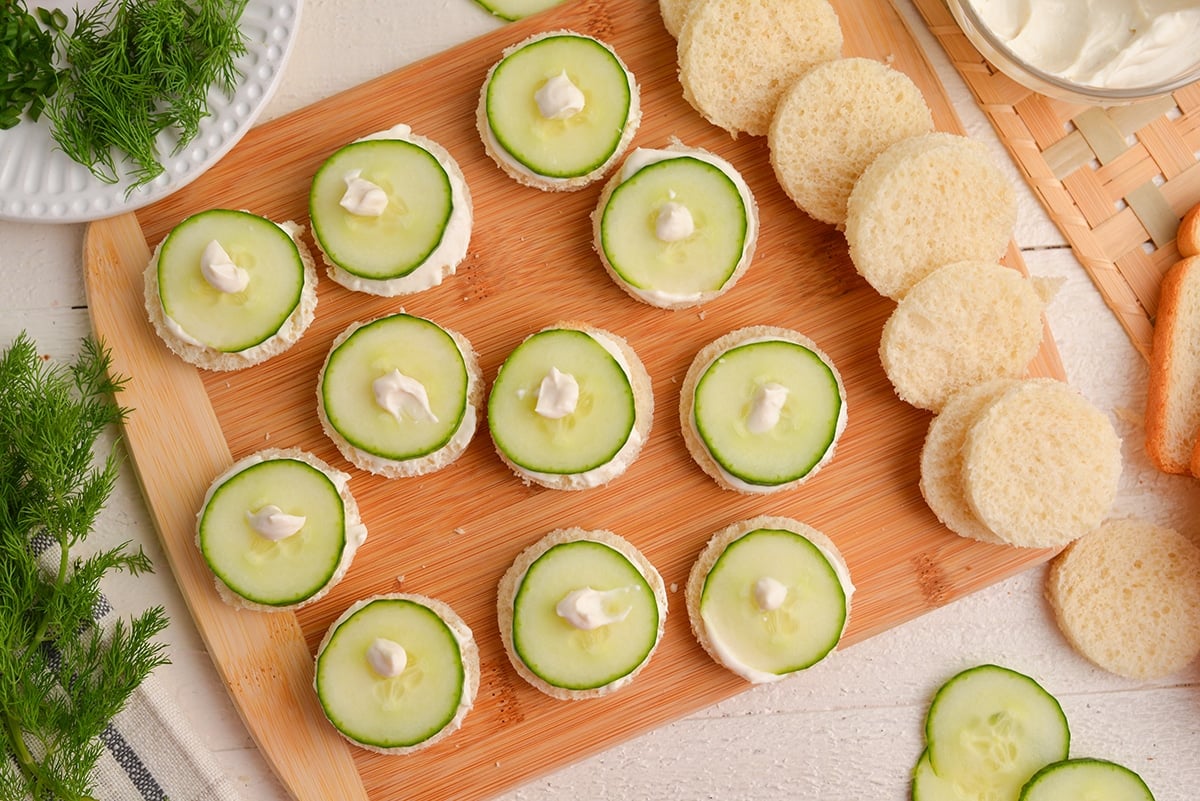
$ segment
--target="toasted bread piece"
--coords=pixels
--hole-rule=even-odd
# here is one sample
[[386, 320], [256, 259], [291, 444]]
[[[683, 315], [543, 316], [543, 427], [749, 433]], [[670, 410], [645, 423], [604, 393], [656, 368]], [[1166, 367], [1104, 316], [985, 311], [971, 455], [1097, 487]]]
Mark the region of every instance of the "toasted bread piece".
[[819, 221], [842, 227], [846, 219], [846, 204], [855, 182], [866, 168], [884, 149], [898, 141], [933, 131], [932, 115], [919, 89], [907, 75], [880, 62], [865, 58], [845, 58], [819, 63], [801, 75], [781, 98], [768, 131], [770, 161], [781, 186], [797, 206]]
[[685, 100], [710, 122], [734, 134], [766, 135], [782, 92], [810, 66], [840, 57], [844, 37], [835, 11], [827, 0], [697, 0], [689, 11], [678, 38], [678, 67]]
[[985, 407], [1017, 383], [1017, 379], [1000, 378], [976, 384], [952, 395], [930, 423], [921, 451], [919, 488], [928, 506], [945, 526], [960, 536], [994, 544], [1004, 544], [1003, 540], [977, 518], [966, 498], [962, 480], [963, 470], [963, 446], [971, 426]]
[[[520, 676], [541, 692], [560, 700], [580, 700], [608, 695], [631, 684], [649, 662], [663, 635], [668, 607], [668, 600], [664, 582], [659, 573], [644, 555], [628, 541], [608, 530], [586, 530], [576, 527], [553, 530], [522, 551], [502, 576], [497, 589], [497, 614], [502, 643], [512, 665]], [[621, 678], [599, 687], [581, 690], [552, 685], [530, 670], [517, 652], [513, 640], [514, 603], [522, 582], [531, 565], [550, 548], [559, 544], [587, 540], [609, 546], [629, 560], [647, 581], [653, 593], [658, 609], [658, 630], [655, 645], [636, 668]]]
[[659, 9], [665, 28], [677, 40], [687, 16], [696, 0], [659, 0]]
[[954, 393], [989, 379], [1022, 377], [1040, 345], [1043, 333], [1042, 312], [1046, 303], [1034, 282], [1013, 269], [991, 262], [959, 262], [941, 267], [917, 283], [897, 305], [883, 327], [879, 352], [882, 364], [900, 399], [917, 407], [937, 412]]
[[1122, 465], [1121, 443], [1108, 417], [1065, 382], [1049, 378], [1033, 378], [1022, 380], [986, 405], [969, 429], [963, 448], [963, 487], [974, 515], [1006, 543], [1023, 547], [1058, 548], [1096, 529], [1110, 512], [1116, 496]]
[[899, 300], [919, 281], [940, 266], [959, 261], [998, 261], [1006, 248], [1016, 221], [1016, 195], [1014, 187], [992, 159], [984, 145], [966, 137], [941, 131], [903, 140], [887, 148], [865, 169], [848, 197], [845, 231], [850, 257], [857, 271], [881, 294]]
[[1063, 635], [1081, 655], [1107, 671], [1133, 679], [1156, 679], [1183, 669], [1200, 654], [1200, 548], [1177, 531], [1138, 518], [1113, 519], [1074, 543], [1052, 561], [1044, 590]]
[[1177, 233], [1177, 248], [1181, 256], [1188, 257], [1200, 255], [1200, 202], [1189, 210], [1182, 218]]
[[1200, 430], [1200, 256], [1192, 256], [1175, 263], [1163, 278], [1152, 340], [1148, 378], [1145, 420], [1146, 452], [1157, 468], [1166, 473], [1186, 474], [1191, 472], [1192, 455]]

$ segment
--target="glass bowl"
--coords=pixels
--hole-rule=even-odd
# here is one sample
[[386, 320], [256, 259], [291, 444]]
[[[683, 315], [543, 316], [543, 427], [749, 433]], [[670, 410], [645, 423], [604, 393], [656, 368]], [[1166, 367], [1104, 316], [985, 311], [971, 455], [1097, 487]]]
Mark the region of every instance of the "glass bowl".
[[962, 31], [981, 54], [997, 69], [1025, 87], [1044, 95], [1074, 103], [1096, 106], [1112, 106], [1132, 103], [1165, 95], [1200, 79], [1200, 43], [1194, 50], [1194, 63], [1179, 73], [1142, 86], [1113, 88], [1079, 83], [1048, 72], [1026, 61], [1005, 44], [980, 15], [970, 0], [944, 0]]

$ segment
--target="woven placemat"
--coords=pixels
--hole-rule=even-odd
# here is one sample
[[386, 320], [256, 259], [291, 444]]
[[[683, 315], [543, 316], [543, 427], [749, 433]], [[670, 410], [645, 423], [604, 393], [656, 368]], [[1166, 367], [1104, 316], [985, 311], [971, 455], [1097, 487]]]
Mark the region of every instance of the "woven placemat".
[[1139, 351], [1148, 358], [1162, 274], [1180, 257], [1174, 241], [1180, 218], [1188, 209], [1200, 202], [1200, 84], [1194, 84], [1163, 98], [1126, 106], [1101, 108], [1070, 104], [1032, 92], [989, 65], [962, 32], [943, 0], [913, 0], [915, 6], [953, 63], [1018, 166]]

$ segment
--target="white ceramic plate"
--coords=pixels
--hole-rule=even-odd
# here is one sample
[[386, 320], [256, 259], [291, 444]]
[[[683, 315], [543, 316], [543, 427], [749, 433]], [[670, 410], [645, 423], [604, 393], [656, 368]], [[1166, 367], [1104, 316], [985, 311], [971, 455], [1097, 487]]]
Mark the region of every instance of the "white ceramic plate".
[[[172, 155], [169, 137], [159, 137], [165, 171], [150, 182], [128, 193], [133, 180], [126, 177], [116, 183], [106, 183], [59, 150], [44, 116], [35, 124], [27, 120], [8, 130], [0, 131], [0, 220], [35, 222], [81, 222], [108, 217], [144, 206], [186, 185], [219, 159], [246, 133], [263, 109], [277, 85], [298, 31], [302, 0], [248, 0], [241, 22], [247, 41], [247, 53], [236, 62], [242, 77], [232, 98], [213, 88], [209, 96], [209, 116], [202, 120], [197, 136], [180, 152]], [[47, 2], [46, 7], [63, 7], [71, 17], [76, 4]], [[80, 2], [80, 9], [92, 6], [95, 2]]]

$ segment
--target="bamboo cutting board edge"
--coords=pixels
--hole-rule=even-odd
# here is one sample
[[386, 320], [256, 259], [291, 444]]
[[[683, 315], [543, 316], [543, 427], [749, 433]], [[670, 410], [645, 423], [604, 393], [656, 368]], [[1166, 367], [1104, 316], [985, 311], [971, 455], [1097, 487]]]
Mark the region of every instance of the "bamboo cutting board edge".
[[[496, 650], [494, 624], [482, 623], [477, 614], [472, 621], [484, 646], [484, 678], [480, 700], [459, 733], [442, 746], [398, 761], [348, 749], [358, 773], [347, 786], [365, 786], [365, 794], [375, 801], [386, 798], [400, 786], [413, 790], [414, 796], [436, 798], [447, 780], [468, 781], [471, 798], [489, 796], [745, 689], [746, 685], [731, 678], [709, 661], [690, 640], [681, 594], [673, 594], [664, 644], [636, 685], [594, 706], [585, 705], [568, 708], [547, 700], [517, 680]], [[844, 644], [851, 644], [1048, 558], [1050, 554], [982, 546], [942, 533], [931, 533], [916, 552], [898, 560], [862, 542], [851, 542], [846, 550], [853, 559], [855, 575], [865, 578]], [[254, 130], [223, 162], [236, 163], [238, 153], [268, 157], [275, 144], [273, 137], [290, 126], [322, 121], [324, 113], [406, 83], [407, 78], [418, 73], [444, 75], [457, 58], [470, 58], [475, 66], [493, 58], [503, 46], [520, 39], [531, 30], [592, 25], [594, 35], [612, 31], [618, 51], [622, 51], [622, 31], [628, 31], [628, 23], [616, 13], [656, 15], [650, 24], [659, 26], [655, 4], [641, 0], [618, 0], [608, 3], [592, 1], [563, 6], [377, 79]], [[194, 616], [237, 705], [265, 756], [296, 798], [318, 798], [303, 771], [319, 771], [317, 759], [300, 766], [287, 758], [288, 747], [278, 748], [278, 737], [288, 729], [274, 725], [262, 711], [262, 686], [233, 678], [224, 642], [226, 609], [214, 608], [211, 582], [199, 579], [181, 585]], [[843, 27], [854, 31], [846, 40], [861, 49], [848, 48], [848, 54], [863, 53], [887, 60], [910, 74], [928, 95], [939, 129], [962, 131], [932, 71], [888, 0], [877, 0], [878, 16], [874, 30], [869, 19], [843, 18]], [[125, 323], [140, 337], [150, 336], [142, 345], [165, 352], [134, 306], [140, 306], [140, 291], [136, 305], [106, 296], [112, 289], [98, 275], [107, 261], [96, 259], [111, 235], [100, 223], [88, 231], [88, 298], [93, 309], [103, 309], [116, 301], [130, 306]], [[186, 208], [203, 202], [224, 179], [220, 163], [208, 181], [204, 175], [188, 189], [138, 214], [132, 224], [150, 223], [143, 228], [144, 239], [155, 241]], [[814, 494], [828, 498], [830, 483], [839, 472], [838, 464], [876, 457], [891, 470], [903, 469], [912, 453], [873, 453], [870, 442], [858, 433], [852, 396], [850, 432], [828, 474], [813, 479]], [[192, 544], [192, 531], [185, 531], [180, 514], [172, 532], [169, 521], [160, 521], [160, 506], [144, 487], [176, 576], [203, 565]], [[527, 498], [510, 490], [513, 480], [483, 461], [485, 447], [473, 442], [470, 458], [487, 481], [504, 482], [504, 491], [533, 512], [531, 519], [551, 521], [562, 511], [557, 499]], [[699, 532], [690, 529], [669, 540], [649, 543], [649, 551], [662, 560], [658, 565], [667, 580], [681, 576]], [[474, 300], [487, 298], [487, 243], [471, 255], [457, 278]], [[662, 464], [668, 452], [678, 456], [680, 444], [669, 441], [673, 432], [658, 422], [645, 456], [630, 471], [646, 478], [646, 464]], [[299, 623], [310, 652], [333, 603], [320, 612], [269, 616]], [[426, 580], [429, 586], [469, 598], [463, 603], [477, 609], [484, 590], [441, 575]], [[464, 555], [464, 562], [473, 572], [475, 585], [487, 583], [478, 577], [496, 576], [506, 566], [498, 563], [495, 549], [480, 556]], [[96, 328], [112, 345], [132, 331], [93, 311]], [[1061, 376], [1061, 368], [1051, 342], [1047, 339], [1034, 372]], [[544, 726], [575, 726], [575, 734], [543, 737], [546, 742], [529, 742], [528, 733], [537, 729], [540, 720]], [[294, 693], [306, 692], [311, 681], [310, 665], [285, 673]], [[806, 242], [828, 248], [832, 239], [798, 216], [788, 217], [789, 223], [809, 227]], [[658, 380], [655, 389], [661, 416], [671, 416], [671, 382]], [[851, 370], [857, 385], [863, 372], [873, 370], [871, 392], [879, 395], [878, 367], [839, 363], [844, 372]], [[873, 584], [897, 581], [906, 589], [903, 598], [876, 597]], [[205, 397], [195, 413], [212, 417], [206, 424], [231, 424], [228, 410], [219, 415]], [[489, 175], [479, 182], [484, 188], [478, 210], [484, 215], [501, 213], [486, 201], [496, 181]], [[229, 405], [219, 385], [224, 380], [205, 375], [204, 386], [218, 405]], [[902, 518], [921, 514], [922, 526], [930, 517], [927, 510], [916, 508], [910, 492], [905, 501], [910, 508], [886, 511]], [[504, 340], [484, 340], [482, 349], [493, 367]], [[162, 481], [162, 475], [139, 462], [134, 454], [142, 484]], [[738, 154], [761, 158], [763, 150], [744, 140], [736, 146]], [[231, 458], [225, 436], [218, 427], [217, 461]], [[336, 739], [331, 748], [334, 764], [344, 766], [347, 751]], [[731, 319], [728, 303], [714, 305], [712, 320]], [[908, 426], [925, 418], [897, 406], [897, 412]], [[515, 195], [502, 178], [504, 197], [518, 197], [518, 206], [536, 201], [528, 196]], [[182, 498], [194, 498], [201, 482], [197, 479], [179, 491]], [[140, 266], [127, 264], [132, 280], [124, 292], [135, 292]], [[632, 302], [622, 297], [602, 301], [605, 310]], [[504, 733], [511, 730], [526, 741], [526, 748], [513, 749], [514, 741]], [[368, 576], [373, 566], [361, 564], [362, 556], [350, 573]], [[1010, 248], [1007, 260], [1011, 266], [1022, 267], [1018, 250]], [[881, 533], [889, 531], [888, 521], [872, 519], [871, 525]], [[660, 45], [668, 42], [663, 31], [645, 35]], [[695, 688], [695, 692], [662, 692], [682, 684]], [[730, 511], [753, 508], [750, 504], [728, 501]], [[889, 474], [868, 477], [886, 489]], [[430, 112], [419, 104], [407, 104], [416, 116]], [[665, 347], [647, 336], [655, 357]], [[166, 374], [179, 370], [197, 372], [175, 361]], [[749, 297], [762, 297], [761, 291], [749, 287], [743, 292]], [[444, 133], [439, 130], [419, 131], [439, 140]], [[859, 292], [855, 303], [877, 304]], [[318, 721], [318, 738], [332, 730]], [[880, 320], [877, 310], [865, 315], [874, 324]], [[280, 371], [294, 363], [280, 356]], [[452, 134], [465, 141], [471, 134], [455, 130]], [[698, 131], [693, 121], [684, 121], [691, 131]], [[261, 187], [248, 186], [248, 193], [261, 192]], [[480, 518], [485, 523], [496, 520], [494, 515]], [[461, 142], [455, 156], [463, 161]], [[532, 504], [544, 502], [545, 513]], [[368, 109], [361, 112], [366, 118], [375, 113]], [[685, 488], [694, 492], [696, 480]], [[335, 290], [333, 304], [341, 302]], [[864, 493], [875, 486], [863, 484]], [[655, 361], [671, 363], [665, 356]], [[903, 441], [912, 446], [912, 435]], [[851, 14], [863, 13], [851, 6]], [[767, 225], [763, 235], [772, 235]], [[153, 429], [144, 436], [154, 438]], [[158, 445], [166, 443], [160, 434]], [[476, 161], [477, 153], [466, 160]]]

